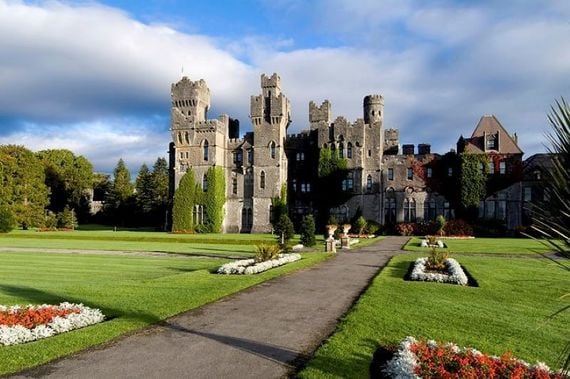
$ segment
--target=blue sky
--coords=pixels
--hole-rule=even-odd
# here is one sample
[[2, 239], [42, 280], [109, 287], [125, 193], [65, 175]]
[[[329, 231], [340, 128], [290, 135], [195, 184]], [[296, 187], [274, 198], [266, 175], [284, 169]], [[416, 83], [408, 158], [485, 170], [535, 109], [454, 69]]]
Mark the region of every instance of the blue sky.
[[400, 128], [401, 143], [431, 143], [435, 151], [443, 153], [454, 147], [459, 135], [470, 135], [482, 114], [495, 114], [511, 134], [517, 131], [521, 147], [528, 155], [544, 150], [544, 133], [548, 130], [546, 115], [552, 102], [561, 96], [570, 97], [570, 1], [486, 1], [352, 0], [136, 1], [0, 1], [0, 143], [24, 144], [32, 149], [67, 148], [90, 159], [99, 171], [110, 172], [121, 156], [133, 171], [165, 154], [169, 140], [169, 85], [181, 78], [181, 67], [190, 79], [206, 79], [212, 93], [211, 117], [225, 112], [240, 119], [242, 132], [249, 130], [249, 96], [259, 92], [259, 74], [277, 72], [281, 75], [284, 92], [292, 101], [293, 121], [289, 132], [296, 133], [308, 126], [308, 101], [331, 100], [334, 118], [341, 115], [352, 121], [361, 116], [362, 97], [377, 92], [385, 96], [385, 127]]

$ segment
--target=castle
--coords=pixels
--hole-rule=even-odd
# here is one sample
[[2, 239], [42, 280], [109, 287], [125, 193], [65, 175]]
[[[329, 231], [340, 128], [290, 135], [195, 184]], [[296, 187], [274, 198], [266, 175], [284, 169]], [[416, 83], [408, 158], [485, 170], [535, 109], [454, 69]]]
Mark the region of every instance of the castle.
[[[223, 166], [226, 177], [226, 197], [223, 231], [232, 233], [245, 232], [259, 233], [271, 231], [272, 198], [279, 196], [283, 186], [287, 187], [289, 215], [297, 223], [304, 214], [316, 214], [315, 203], [319, 196], [315, 188], [320, 149], [327, 148], [337, 151], [339, 157], [347, 159], [348, 170], [340, 188], [328, 188], [327, 191], [341, 191], [349, 196], [344, 203], [329, 210], [340, 220], [349, 220], [359, 208], [365, 218], [383, 224], [433, 219], [441, 213], [448, 219], [455, 216], [449, 193], [445, 193], [446, 181], [454, 177], [458, 169], [453, 161], [432, 152], [429, 144], [409, 145], [400, 145], [398, 129], [384, 129], [384, 98], [380, 95], [367, 95], [363, 102], [363, 117], [351, 122], [340, 116], [332, 120], [332, 105], [327, 99], [320, 105], [309, 102], [309, 129], [296, 135], [286, 135], [291, 119], [290, 102], [282, 91], [281, 80], [277, 73], [267, 77], [264, 73], [261, 77], [261, 95], [251, 96], [250, 115], [253, 130], [239, 139], [239, 122], [224, 114], [215, 119], [208, 119], [210, 104], [210, 91], [204, 80], [192, 81], [185, 77], [171, 87], [172, 106], [171, 110], [170, 177], [171, 196], [185, 172], [191, 167], [196, 177], [196, 182], [207, 188], [206, 173], [211, 166]], [[477, 146], [484, 153], [492, 152], [496, 154], [497, 173], [505, 174], [521, 163], [522, 152], [517, 145], [516, 137], [510, 136], [493, 116], [483, 116], [471, 139], [459, 138], [458, 152], [468, 151], [478, 153]], [[496, 209], [486, 210], [486, 201], [481, 204], [483, 214], [505, 218], [507, 210], [501, 215]], [[508, 222], [515, 225], [521, 224], [520, 213], [515, 210], [509, 212], [516, 218]], [[199, 205], [193, 210], [198, 223], [203, 211]]]

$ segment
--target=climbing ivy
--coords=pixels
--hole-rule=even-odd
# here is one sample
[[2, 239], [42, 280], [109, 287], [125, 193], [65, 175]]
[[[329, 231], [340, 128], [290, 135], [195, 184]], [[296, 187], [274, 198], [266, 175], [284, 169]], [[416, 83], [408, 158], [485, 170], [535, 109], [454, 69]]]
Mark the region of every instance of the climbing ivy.
[[485, 154], [474, 154], [464, 153], [460, 155], [461, 166], [459, 182], [461, 191], [461, 206], [465, 211], [477, 209], [479, 202], [485, 198], [486, 192], [486, 188], [489, 160]]
[[184, 174], [174, 195], [174, 201], [172, 213], [173, 213], [173, 219], [172, 232], [191, 232], [194, 230], [193, 217], [193, 208], [197, 201], [197, 187], [195, 181], [195, 175], [191, 169]]
[[219, 233], [222, 231], [222, 227], [224, 216], [225, 192], [225, 177], [224, 168], [217, 166], [209, 168], [206, 174], [208, 185], [207, 189], [203, 195], [203, 199], [205, 222], [206, 229], [208, 232]]

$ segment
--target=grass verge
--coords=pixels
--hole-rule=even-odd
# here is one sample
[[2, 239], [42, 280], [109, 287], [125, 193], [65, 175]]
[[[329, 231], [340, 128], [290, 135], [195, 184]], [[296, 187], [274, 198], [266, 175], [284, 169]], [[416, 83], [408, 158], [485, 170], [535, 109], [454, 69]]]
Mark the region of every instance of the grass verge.
[[[447, 246], [447, 250], [454, 253], [498, 254], [507, 255], [537, 255], [537, 253], [548, 253], [552, 249], [547, 247], [538, 240], [523, 238], [476, 238], [474, 239], [445, 239], [443, 240]], [[429, 253], [430, 249], [420, 247], [421, 239], [413, 236], [403, 249], [410, 251]]]
[[507, 351], [529, 362], [544, 361], [552, 367], [560, 367], [560, 354], [568, 338], [569, 311], [550, 319], [550, 315], [569, 304], [570, 299], [560, 299], [570, 285], [568, 274], [546, 259], [513, 258], [509, 259], [492, 256], [463, 256], [460, 261], [479, 282], [480, 288], [464, 287], [428, 282], [411, 282], [402, 280], [410, 263], [420, 255], [397, 255], [373, 281], [371, 285], [339, 325], [335, 334], [318, 349], [314, 357], [298, 375], [302, 378], [330, 378], [368, 377], [373, 354], [378, 347], [396, 344], [407, 335], [454, 342], [462, 346], [471, 346], [483, 352], [499, 355]]

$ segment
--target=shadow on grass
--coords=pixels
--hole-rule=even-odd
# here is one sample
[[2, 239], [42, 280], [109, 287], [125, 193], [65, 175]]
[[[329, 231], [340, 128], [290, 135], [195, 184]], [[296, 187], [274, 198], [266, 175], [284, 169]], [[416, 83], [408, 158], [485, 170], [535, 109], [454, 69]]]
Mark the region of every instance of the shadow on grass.
[[91, 301], [66, 295], [64, 296], [30, 287], [4, 285], [0, 285], [0, 292], [3, 292], [11, 296], [25, 298], [27, 302], [34, 304], [59, 304], [63, 302], [77, 303], [81, 303], [89, 307], [100, 309], [105, 316], [106, 320], [112, 319], [120, 317], [122, 318], [141, 321], [153, 324], [162, 320], [154, 315], [142, 312], [126, 312], [123, 310], [100, 305]]

